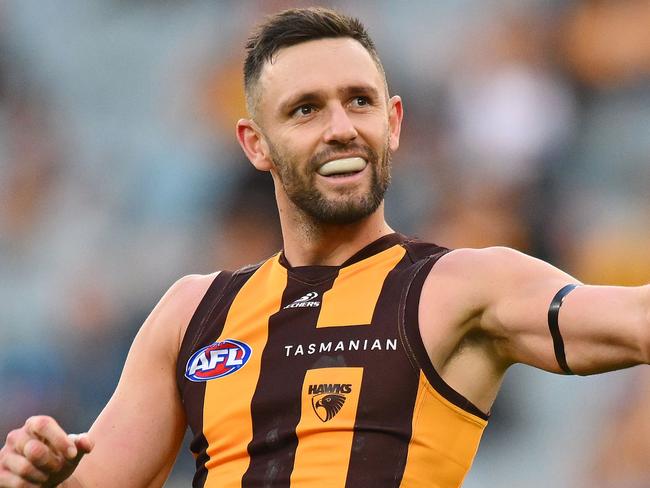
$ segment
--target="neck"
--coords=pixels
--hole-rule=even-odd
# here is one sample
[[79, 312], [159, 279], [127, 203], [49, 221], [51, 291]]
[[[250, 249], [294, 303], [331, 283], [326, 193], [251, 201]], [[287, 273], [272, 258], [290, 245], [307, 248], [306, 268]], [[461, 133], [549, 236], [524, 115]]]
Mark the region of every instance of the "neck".
[[290, 218], [280, 213], [284, 245], [284, 256], [292, 266], [322, 265], [339, 266], [361, 249], [383, 236], [394, 232], [388, 225], [384, 218], [383, 201], [379, 208], [371, 215], [356, 222], [348, 224], [325, 224], [317, 222], [303, 214], [298, 217]]

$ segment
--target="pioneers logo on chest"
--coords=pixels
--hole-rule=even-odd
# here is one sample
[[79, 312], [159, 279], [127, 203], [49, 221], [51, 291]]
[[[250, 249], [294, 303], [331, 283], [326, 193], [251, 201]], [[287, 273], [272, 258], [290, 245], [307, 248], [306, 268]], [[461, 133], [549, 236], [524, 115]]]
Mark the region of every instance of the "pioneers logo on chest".
[[319, 296], [317, 292], [310, 292], [305, 295], [289, 304], [284, 307], [284, 309], [299, 308], [304, 308], [319, 307], [321, 302], [316, 300]]
[[232, 374], [244, 367], [251, 356], [252, 350], [250, 346], [243, 342], [232, 339], [226, 339], [219, 342], [215, 342], [195, 352], [190, 358], [187, 363], [185, 373], [185, 377], [194, 382], [202, 382], [223, 377]]

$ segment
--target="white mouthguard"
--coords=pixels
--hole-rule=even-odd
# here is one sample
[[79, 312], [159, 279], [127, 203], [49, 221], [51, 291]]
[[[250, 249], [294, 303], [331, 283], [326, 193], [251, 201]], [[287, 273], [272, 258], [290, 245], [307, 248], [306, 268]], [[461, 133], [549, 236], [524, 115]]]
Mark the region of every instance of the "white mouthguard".
[[357, 157], [353, 157], [351, 158], [339, 159], [327, 162], [318, 169], [318, 174], [325, 176], [336, 174], [343, 174], [361, 171], [364, 169], [367, 163], [363, 158]]

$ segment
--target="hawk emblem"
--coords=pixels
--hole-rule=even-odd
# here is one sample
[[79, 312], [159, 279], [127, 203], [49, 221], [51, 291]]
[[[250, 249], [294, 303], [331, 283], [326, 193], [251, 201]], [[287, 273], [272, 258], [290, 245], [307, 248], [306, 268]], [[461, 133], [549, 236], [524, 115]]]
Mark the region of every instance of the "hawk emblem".
[[326, 422], [333, 418], [341, 409], [345, 402], [346, 398], [344, 395], [332, 393], [334, 394], [327, 394], [323, 396], [318, 396], [312, 397], [312, 404], [314, 411], [321, 421]]

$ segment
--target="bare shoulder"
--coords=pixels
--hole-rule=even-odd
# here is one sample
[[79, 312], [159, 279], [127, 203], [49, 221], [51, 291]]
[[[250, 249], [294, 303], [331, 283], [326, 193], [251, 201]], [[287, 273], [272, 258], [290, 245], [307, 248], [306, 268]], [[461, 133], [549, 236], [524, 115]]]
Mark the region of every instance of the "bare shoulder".
[[[543, 261], [512, 248], [501, 246], [493, 246], [495, 247], [477, 248], [461, 248], [453, 250], [441, 257], [435, 269], [441, 269], [458, 273], [459, 271], [470, 272], [487, 272], [496, 270], [511, 271], [517, 270], [513, 266], [533, 265], [535, 263], [543, 263]], [[502, 268], [506, 265], [506, 269]]]
[[510, 284], [517, 284], [526, 279], [535, 279], [540, 280], [549, 279], [568, 278], [568, 275], [542, 260], [508, 247], [497, 246], [484, 248], [462, 248], [451, 251], [442, 257], [432, 270], [430, 278], [434, 276], [440, 277], [451, 283], [461, 283], [469, 290], [479, 291], [483, 289], [488, 292]]
[[164, 336], [168, 338], [173, 338], [172, 344], [177, 352], [188, 325], [196, 309], [219, 272], [205, 275], [194, 274], [185, 276], [176, 281], [166, 292], [153, 310], [143, 326], [143, 331], [155, 336]]
[[432, 269], [428, 276], [423, 289], [423, 294], [449, 295], [466, 310], [479, 307], [484, 300], [483, 295], [491, 290], [498, 282], [502, 282], [504, 276], [509, 273], [522, 272], [538, 260], [511, 248], [505, 247], [490, 247], [486, 248], [463, 248], [455, 249], [442, 256]]
[[445, 316], [447, 329], [460, 328], [459, 333], [463, 334], [482, 322], [481, 315], [495, 305], [507, 305], [506, 302], [522, 294], [530, 293], [529, 289], [544, 286], [556, 291], [565, 284], [576, 280], [548, 263], [511, 248], [501, 246], [484, 248], [462, 248], [451, 251], [440, 258], [427, 277], [422, 292], [421, 315], [430, 316]]
[[186, 308], [194, 309], [198, 304], [219, 272], [205, 275], [193, 274], [184, 276], [172, 284], [161, 300], [160, 305], [164, 305], [165, 307], [179, 311]]
[[[460, 326], [463, 333], [479, 328], [492, 336], [503, 337], [505, 329], [512, 330], [515, 323], [520, 324], [532, 320], [533, 314], [539, 327], [546, 324], [545, 317], [554, 294], [568, 283], [581, 283], [565, 272], [542, 260], [507, 247], [491, 247], [480, 249], [459, 249], [450, 252], [440, 259], [427, 278], [423, 292], [433, 302], [442, 303], [446, 309], [452, 311], [452, 326]], [[435, 294], [442, 294], [441, 299]]]
[[518, 260], [521, 253], [512, 249], [503, 247], [490, 248], [461, 248], [453, 250], [441, 257], [432, 268], [423, 285], [419, 307], [419, 321], [421, 336], [435, 363], [442, 365], [456, 350], [463, 339], [480, 321], [480, 317], [489, 301], [495, 283], [500, 282], [499, 273], [503, 266], [512, 266], [512, 262]]

